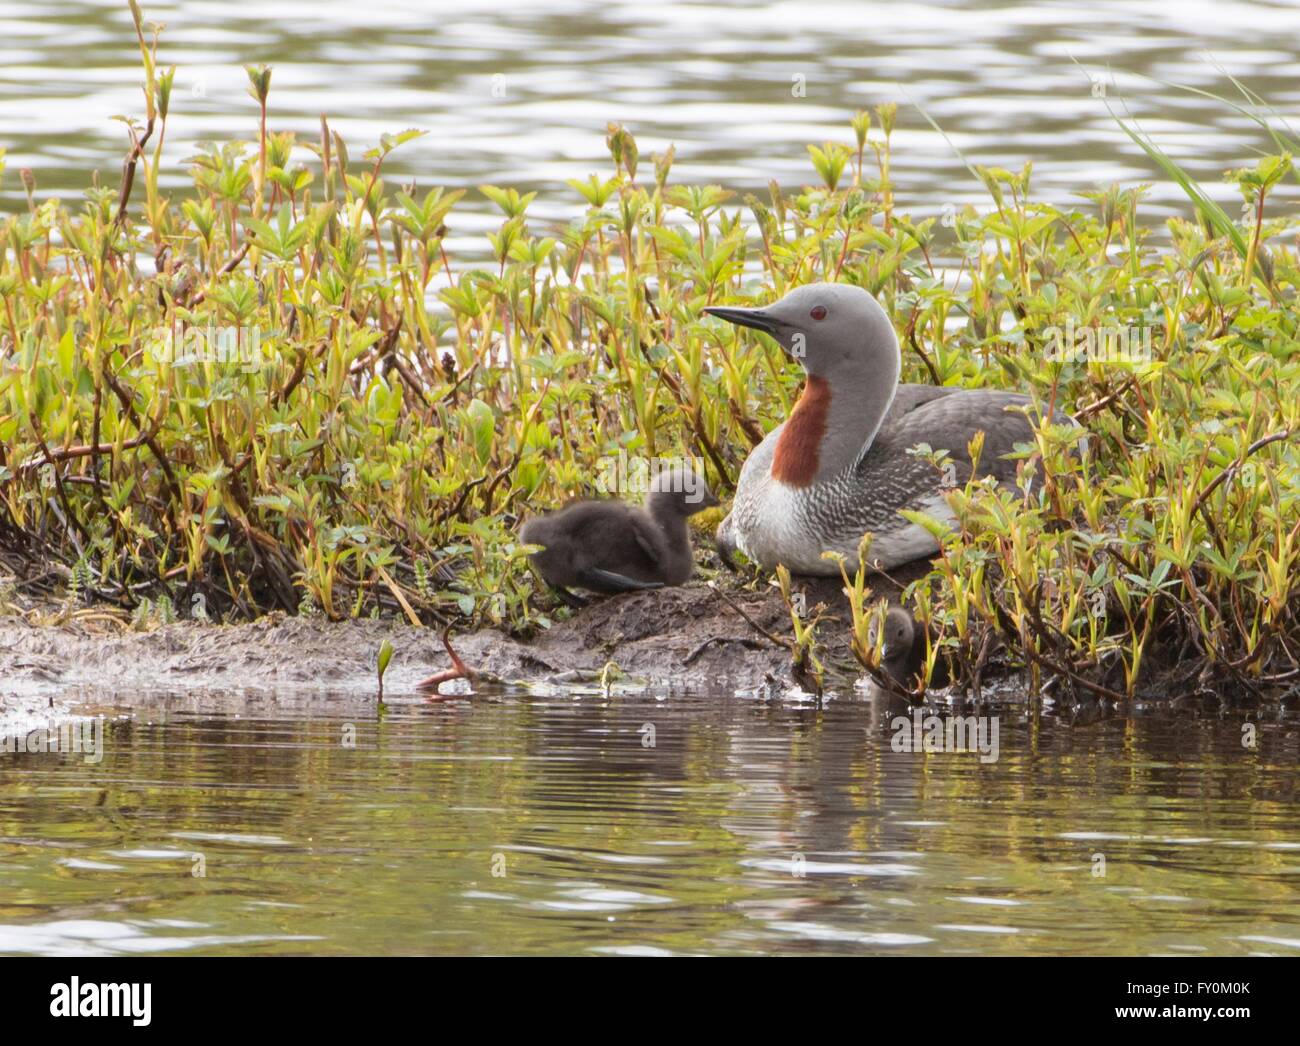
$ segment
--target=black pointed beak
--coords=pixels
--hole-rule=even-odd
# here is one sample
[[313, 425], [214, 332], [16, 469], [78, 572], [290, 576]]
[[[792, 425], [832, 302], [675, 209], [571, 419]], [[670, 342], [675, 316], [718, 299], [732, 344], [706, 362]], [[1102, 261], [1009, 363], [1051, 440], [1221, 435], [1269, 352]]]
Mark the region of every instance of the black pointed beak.
[[760, 308], [734, 307], [722, 307], [710, 306], [703, 309], [704, 314], [715, 316], [734, 324], [759, 330], [770, 335], [775, 333], [777, 322], [769, 313]]

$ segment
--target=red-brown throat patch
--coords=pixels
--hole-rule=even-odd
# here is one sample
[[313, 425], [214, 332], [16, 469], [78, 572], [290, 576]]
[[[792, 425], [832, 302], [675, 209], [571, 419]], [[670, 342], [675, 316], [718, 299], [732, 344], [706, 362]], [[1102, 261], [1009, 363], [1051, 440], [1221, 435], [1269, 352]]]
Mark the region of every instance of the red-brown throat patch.
[[821, 444], [826, 432], [831, 404], [831, 389], [828, 381], [822, 377], [810, 375], [803, 391], [783, 429], [776, 445], [771, 472], [773, 478], [790, 486], [805, 487], [810, 486], [818, 471]]

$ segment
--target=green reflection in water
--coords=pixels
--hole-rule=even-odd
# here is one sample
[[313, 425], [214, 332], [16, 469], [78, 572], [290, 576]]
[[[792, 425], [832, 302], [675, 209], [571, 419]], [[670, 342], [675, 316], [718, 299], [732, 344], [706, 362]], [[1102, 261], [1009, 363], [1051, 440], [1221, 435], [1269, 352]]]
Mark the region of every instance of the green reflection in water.
[[984, 766], [973, 753], [909, 754], [892, 750], [882, 711], [864, 699], [832, 702], [825, 709], [753, 702], [721, 695], [655, 699], [504, 696], [438, 706], [389, 705], [381, 719], [370, 699], [342, 697], [305, 705], [253, 703], [245, 715], [216, 714], [187, 697], [161, 699], [137, 718], [108, 723], [106, 757], [96, 766], [67, 755], [0, 755], [0, 952], [377, 953], [783, 952], [1033, 954], [1300, 951], [1300, 815], [1294, 801], [1299, 732], [1293, 720], [1262, 725], [1256, 751], [1243, 750], [1239, 721], [1149, 715], [1082, 725], [1014, 710], [1000, 714], [1000, 760]]

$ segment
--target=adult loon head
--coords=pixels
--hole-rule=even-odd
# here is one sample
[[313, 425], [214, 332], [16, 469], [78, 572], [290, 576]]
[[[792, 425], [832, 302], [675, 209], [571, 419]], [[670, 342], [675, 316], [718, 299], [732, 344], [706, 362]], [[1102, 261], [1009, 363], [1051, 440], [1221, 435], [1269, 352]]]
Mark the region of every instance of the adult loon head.
[[896, 394], [900, 371], [900, 349], [893, 325], [884, 310], [867, 291], [855, 285], [820, 283], [797, 287], [769, 307], [706, 307], [705, 313], [770, 334], [807, 373], [806, 387], [775, 445], [771, 478], [795, 488], [809, 487], [857, 462], [869, 447]]

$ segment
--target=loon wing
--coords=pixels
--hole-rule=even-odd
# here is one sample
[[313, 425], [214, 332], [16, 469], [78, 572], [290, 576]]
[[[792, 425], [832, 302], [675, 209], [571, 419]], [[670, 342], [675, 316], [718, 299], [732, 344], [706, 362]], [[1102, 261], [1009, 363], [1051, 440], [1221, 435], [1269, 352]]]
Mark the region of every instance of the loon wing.
[[594, 567], [583, 571], [581, 578], [584, 587], [592, 587], [594, 591], [602, 589], [622, 591], [656, 589], [664, 587], [662, 582], [638, 580], [616, 572]]
[[643, 510], [628, 511], [622, 522], [625, 529], [614, 535], [587, 535], [591, 539], [609, 542], [601, 549], [592, 548], [594, 562], [589, 562], [582, 571], [583, 584], [595, 590], [620, 591], [660, 588], [664, 583], [660, 580], [649, 580], [661, 574], [669, 553], [667, 538], [655, 523]]
[[1014, 482], [1019, 460], [1006, 457], [1015, 451], [1016, 445], [1033, 441], [1033, 425], [1025, 413], [1027, 406], [1033, 416], [1033, 402], [1027, 395], [996, 390], [901, 385], [895, 403], [870, 450], [863, 458], [863, 464], [869, 467], [885, 458], [895, 458], [923, 442], [935, 450], [947, 450], [949, 459], [957, 466], [957, 480], [963, 482], [969, 477], [973, 464], [968, 446], [977, 432], [984, 432], [984, 442], [979, 461], [979, 474], [993, 476], [1001, 483]]

